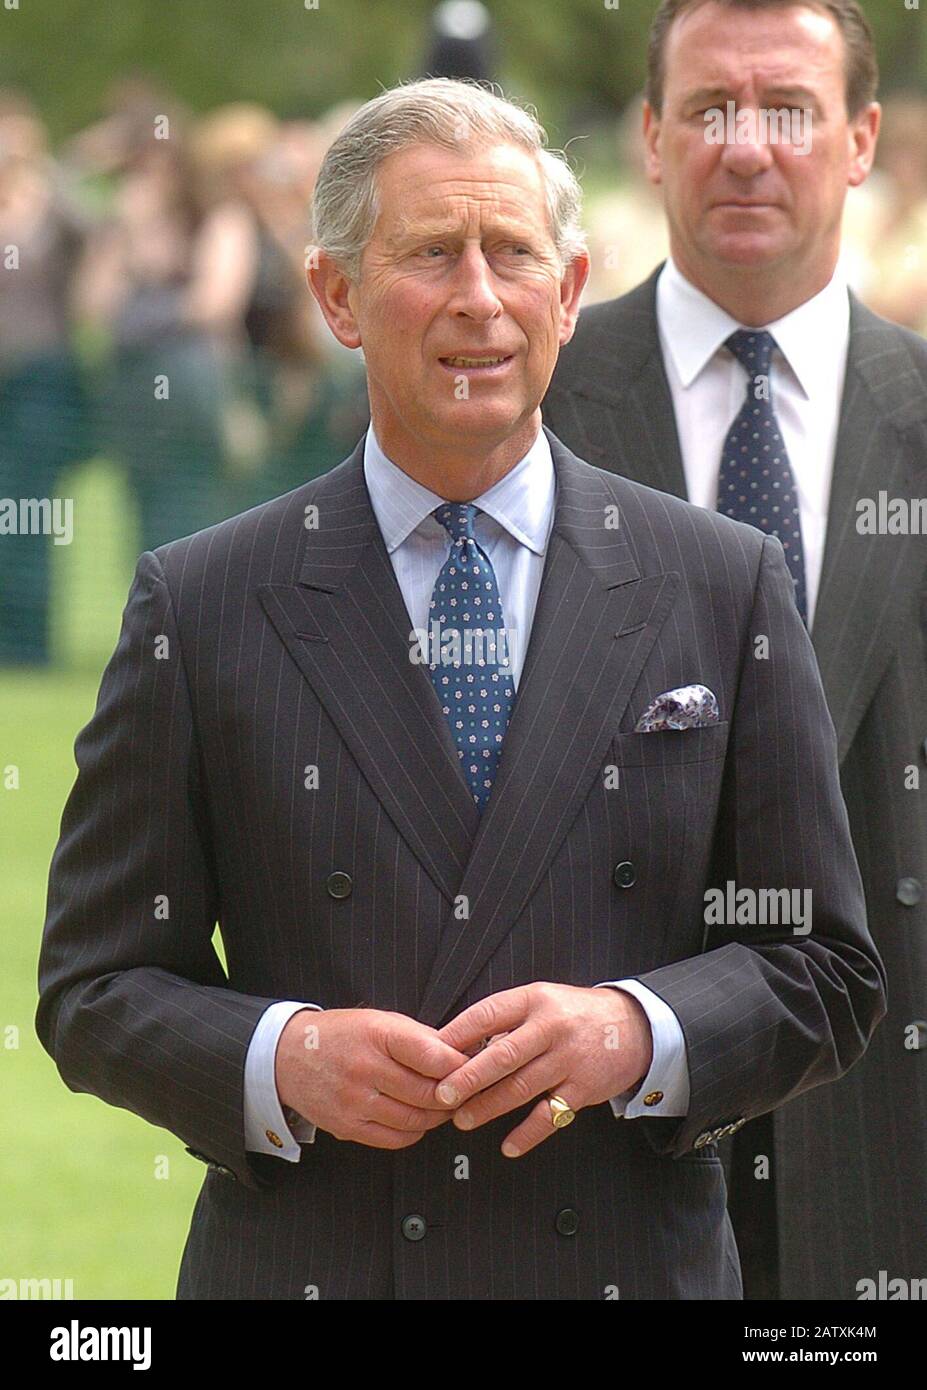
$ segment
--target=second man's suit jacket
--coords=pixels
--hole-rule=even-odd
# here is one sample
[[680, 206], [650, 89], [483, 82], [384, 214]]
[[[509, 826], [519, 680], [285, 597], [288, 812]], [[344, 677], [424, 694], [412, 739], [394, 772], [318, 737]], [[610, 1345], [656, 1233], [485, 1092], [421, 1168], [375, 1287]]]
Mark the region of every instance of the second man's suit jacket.
[[[874, 315], [851, 293], [849, 349], [834, 462], [820, 590], [811, 635], [837, 737], [841, 781], [865, 888], [869, 927], [887, 969], [889, 1012], [860, 1065], [834, 1086], [810, 1093], [774, 1114], [774, 1148], [781, 1297], [808, 1299], [856, 1299], [863, 1280], [921, 1278], [927, 1271], [927, 538], [921, 529], [871, 535], [858, 526], [860, 500], [927, 498], [927, 341]], [[543, 409], [547, 425], [590, 462], [682, 498], [687, 494], [673, 405], [659, 341], [656, 311], [657, 268], [648, 281], [621, 298], [584, 309], [574, 337], [560, 357]], [[739, 1204], [749, 1213], [757, 1194], [751, 1170]]]
[[[285, 496], [141, 557], [93, 718], [76, 740], [77, 773], [52, 866], [40, 973], [39, 1034], [66, 1082], [170, 1130], [207, 1166], [180, 1268], [179, 1299], [740, 1298], [741, 1280], [716, 1142], [749, 1117], [838, 1076], [858, 1060], [884, 1007], [881, 965], [871, 941], [837, 773], [834, 731], [778, 541], [585, 463], [549, 434], [557, 480], [556, 512], [526, 660], [491, 799], [479, 817], [427, 671], [410, 660], [410, 622], [363, 481], [363, 440], [345, 462]], [[573, 1124], [516, 1161], [499, 1153], [516, 1114], [463, 1135], [448, 1122], [399, 1153], [338, 1141], [321, 1130], [296, 1164], [245, 1150], [242, 1069], [260, 1013], [277, 998], [400, 1011], [437, 1027], [482, 996], [538, 979], [584, 985], [628, 976], [638, 977], [674, 1008], [685, 1035], [692, 1098], [685, 1118], [616, 1119], [608, 1103], [581, 1110]], [[810, 889], [815, 917], [809, 935], [766, 923], [705, 928], [705, 887], [732, 881], [742, 888]], [[716, 693], [720, 722], [703, 728], [642, 734], [633, 728], [656, 695], [698, 681]], [[227, 977], [212, 946], [217, 921], [226, 947]]]

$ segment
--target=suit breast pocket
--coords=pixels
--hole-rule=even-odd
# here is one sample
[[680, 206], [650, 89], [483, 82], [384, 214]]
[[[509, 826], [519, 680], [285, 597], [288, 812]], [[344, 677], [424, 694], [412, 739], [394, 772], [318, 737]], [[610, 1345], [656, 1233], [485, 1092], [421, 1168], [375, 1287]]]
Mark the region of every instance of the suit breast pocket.
[[614, 736], [611, 752], [613, 762], [619, 767], [671, 767], [706, 761], [722, 760], [725, 756], [729, 732], [729, 720], [717, 724], [683, 730], [670, 730], [646, 733], [620, 733]]
[[[620, 909], [627, 910], [626, 938], [636, 966], [629, 974], [701, 951], [703, 898], [711, 860], [725, 764], [729, 722], [694, 729], [653, 733], [620, 733], [612, 737], [604, 779], [605, 800], [614, 866], [630, 864], [619, 881]], [[648, 924], [636, 941], [637, 921]]]

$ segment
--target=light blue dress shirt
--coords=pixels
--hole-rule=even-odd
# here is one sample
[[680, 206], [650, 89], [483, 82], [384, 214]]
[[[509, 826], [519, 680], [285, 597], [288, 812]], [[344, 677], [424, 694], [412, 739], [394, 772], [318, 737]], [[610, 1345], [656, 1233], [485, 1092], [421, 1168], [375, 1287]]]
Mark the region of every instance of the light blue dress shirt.
[[[509, 649], [516, 690], [520, 679], [540, 587], [547, 544], [555, 513], [556, 475], [547, 439], [542, 429], [525, 458], [475, 501], [483, 514], [475, 519], [474, 533], [492, 563], [497, 579], [507, 634], [515, 633]], [[413, 479], [384, 455], [370, 425], [365, 439], [364, 470], [368, 493], [410, 617], [410, 629], [427, 630], [430, 601], [436, 580], [450, 552], [450, 536], [431, 513], [446, 500]], [[281, 1000], [268, 1007], [260, 1019], [249, 1044], [244, 1074], [244, 1113], [246, 1149], [299, 1162], [301, 1144], [314, 1142], [316, 1127], [288, 1109], [285, 1117], [275, 1085], [275, 1054], [280, 1034], [292, 1015], [302, 1009], [321, 1009], [320, 1004]], [[648, 1016], [653, 1036], [653, 1063], [632, 1100], [626, 1092], [609, 1102], [616, 1117], [681, 1116], [688, 1112], [690, 1089], [684, 1036], [678, 1020], [666, 1002], [637, 980], [601, 981], [600, 985], [622, 989], [638, 999]], [[644, 1107], [644, 1097], [662, 1091], [661, 1102]]]

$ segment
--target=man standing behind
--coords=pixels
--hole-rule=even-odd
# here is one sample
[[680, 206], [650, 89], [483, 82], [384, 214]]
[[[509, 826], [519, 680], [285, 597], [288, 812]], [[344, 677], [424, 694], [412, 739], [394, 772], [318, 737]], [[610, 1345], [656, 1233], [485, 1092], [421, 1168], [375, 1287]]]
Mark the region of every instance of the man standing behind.
[[888, 970], [890, 1014], [864, 1061], [832, 1088], [811, 1093], [745, 1127], [735, 1139], [729, 1198], [750, 1297], [855, 1298], [877, 1274], [913, 1279], [927, 1272], [927, 809], [922, 785], [927, 757], [927, 548], [910, 500], [927, 493], [927, 344], [871, 314], [849, 292], [837, 269], [844, 199], [870, 172], [878, 132], [877, 69], [871, 31], [855, 0], [797, 5], [777, 0], [664, 0], [652, 22], [645, 127], [650, 178], [663, 187], [672, 256], [647, 282], [618, 300], [587, 308], [560, 360], [544, 405], [545, 421], [575, 450], [594, 463], [776, 534], [786, 549], [798, 607], [811, 632], [838, 738], [842, 785], [864, 880], [871, 928]]

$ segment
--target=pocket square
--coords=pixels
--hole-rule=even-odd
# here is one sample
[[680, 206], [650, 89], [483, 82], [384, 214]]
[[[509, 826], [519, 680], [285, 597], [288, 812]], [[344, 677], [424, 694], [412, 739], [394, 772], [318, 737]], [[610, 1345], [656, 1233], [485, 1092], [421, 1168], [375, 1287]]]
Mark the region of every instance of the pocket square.
[[709, 726], [720, 722], [717, 699], [712, 691], [702, 684], [692, 684], [662, 693], [647, 708], [637, 723], [634, 732], [654, 732], [668, 730], [680, 730]]

